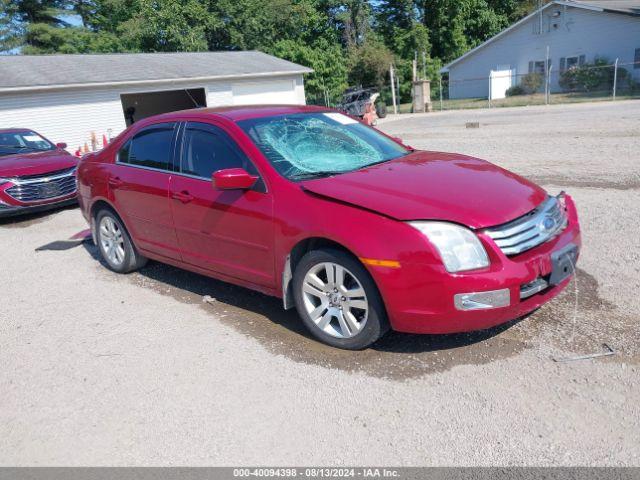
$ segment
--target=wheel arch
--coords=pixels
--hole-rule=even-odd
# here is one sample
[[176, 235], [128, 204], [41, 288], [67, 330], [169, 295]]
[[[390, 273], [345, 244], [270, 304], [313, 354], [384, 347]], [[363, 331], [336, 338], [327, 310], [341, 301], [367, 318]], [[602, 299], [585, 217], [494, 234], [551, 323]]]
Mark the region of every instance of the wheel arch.
[[317, 250], [324, 248], [330, 248], [344, 252], [352, 256], [360, 263], [359, 257], [354, 252], [344, 245], [334, 240], [324, 237], [319, 237], [315, 236], [302, 239], [294, 245], [285, 259], [285, 263], [282, 276], [282, 290], [283, 306], [285, 310], [292, 309], [295, 305], [293, 296], [292, 283], [293, 273], [301, 258], [310, 251]]
[[[103, 198], [97, 198], [92, 204], [89, 211], [90, 219], [90, 228], [93, 241], [97, 246], [96, 222], [95, 222], [97, 213], [103, 209], [107, 209], [113, 212], [120, 220], [128, 231], [130, 231], [125, 221], [112, 204], [107, 200]], [[133, 238], [131, 241], [133, 242]]]

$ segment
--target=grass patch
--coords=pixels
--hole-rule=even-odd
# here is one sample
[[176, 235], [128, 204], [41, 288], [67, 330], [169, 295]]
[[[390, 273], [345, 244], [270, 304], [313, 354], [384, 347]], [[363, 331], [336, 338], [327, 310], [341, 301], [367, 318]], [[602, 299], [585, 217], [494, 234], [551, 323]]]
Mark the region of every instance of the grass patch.
[[[485, 108], [517, 107], [522, 106], [545, 105], [545, 96], [541, 93], [509, 97], [503, 99], [491, 101], [491, 106], [487, 98], [454, 99], [442, 100], [442, 110], [474, 109]], [[550, 104], [563, 104], [587, 102], [602, 101], [612, 101], [612, 96], [610, 92], [579, 92], [575, 93], [555, 93], [550, 95]], [[621, 92], [616, 95], [616, 100], [640, 99], [640, 92], [635, 93]], [[399, 113], [411, 113], [412, 109], [412, 103], [404, 103], [399, 105]], [[433, 100], [433, 110], [438, 112], [441, 108], [440, 100]], [[387, 107], [390, 114], [393, 110], [393, 107]]]

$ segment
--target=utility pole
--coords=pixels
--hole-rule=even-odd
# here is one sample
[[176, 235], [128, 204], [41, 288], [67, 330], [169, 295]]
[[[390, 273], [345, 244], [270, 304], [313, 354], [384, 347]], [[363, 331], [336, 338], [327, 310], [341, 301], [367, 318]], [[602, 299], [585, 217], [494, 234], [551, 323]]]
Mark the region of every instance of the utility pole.
[[613, 98], [614, 102], [616, 100], [617, 80], [618, 66], [619, 58], [616, 58], [614, 68], [613, 90]]
[[492, 108], [492, 86], [493, 74], [492, 76], [493, 71], [490, 71], [489, 78], [489, 89], [488, 102], [489, 108]]
[[546, 50], [546, 54], [544, 70], [546, 75], [545, 84], [545, 104], [548, 105], [549, 103], [549, 95], [550, 73], [549, 60], [550, 52], [550, 48], [547, 44]]
[[439, 78], [439, 87], [440, 105], [440, 111], [444, 110], [443, 109], [443, 98], [442, 79], [442, 73], [440, 73]]
[[418, 63], [418, 54], [417, 50], [415, 51], [414, 52], [414, 59], [412, 63], [412, 78], [413, 82], [417, 81], [418, 79], [417, 67]]
[[393, 66], [391, 63], [389, 72], [390, 74], [390, 83], [391, 89], [392, 99], [394, 114], [398, 114], [397, 110], [396, 99], [395, 90], [394, 71]]
[[548, 105], [550, 102], [550, 89], [551, 73], [553, 66], [550, 66], [549, 69], [549, 75], [547, 76], [546, 89], [546, 104]]
[[427, 78], [426, 69], [426, 52], [424, 51], [422, 51], [422, 79], [426, 79]]

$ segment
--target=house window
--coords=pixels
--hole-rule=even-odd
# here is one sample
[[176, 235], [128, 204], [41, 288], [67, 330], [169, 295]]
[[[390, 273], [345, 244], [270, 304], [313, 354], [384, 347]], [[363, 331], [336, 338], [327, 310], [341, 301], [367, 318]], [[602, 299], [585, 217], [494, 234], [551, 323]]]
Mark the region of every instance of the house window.
[[569, 68], [577, 67], [580, 62], [580, 58], [578, 57], [567, 57], [567, 70], [571, 69]]
[[[546, 61], [543, 60], [539, 61], [530, 61], [529, 64], [529, 73], [537, 73], [541, 75], [545, 75], [546, 70], [545, 67], [545, 62]], [[551, 60], [549, 60], [549, 65], [551, 65]]]
[[578, 55], [580, 56], [564, 57], [560, 58], [560, 72], [564, 72], [568, 70], [585, 64], [586, 60], [585, 55]]
[[634, 65], [634, 69], [640, 69], [640, 48], [636, 48], [638, 49], [635, 49]]

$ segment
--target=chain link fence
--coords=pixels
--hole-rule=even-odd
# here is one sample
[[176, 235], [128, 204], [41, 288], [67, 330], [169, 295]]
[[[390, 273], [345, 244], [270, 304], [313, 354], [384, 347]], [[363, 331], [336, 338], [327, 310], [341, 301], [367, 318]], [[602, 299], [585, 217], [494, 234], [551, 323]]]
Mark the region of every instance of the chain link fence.
[[[586, 63], [577, 57], [561, 59], [560, 68], [548, 61], [545, 69], [545, 61], [531, 62], [529, 68], [531, 73], [517, 74], [512, 70], [493, 71], [489, 75], [470, 78], [460, 78], [455, 75], [445, 74], [431, 83], [431, 101], [433, 111], [445, 110], [506, 107], [570, 103], [611, 100], [640, 99], [640, 62], [611, 62], [596, 58], [593, 63]], [[397, 113], [412, 113], [413, 107], [411, 101], [411, 82], [398, 82], [394, 87]], [[376, 104], [378, 109], [382, 103], [387, 114], [394, 114], [391, 86], [387, 84], [380, 88], [375, 89], [381, 94]], [[307, 94], [307, 103], [337, 108], [341, 98], [333, 98], [325, 93], [314, 95]]]
[[[445, 74], [438, 81], [431, 84], [431, 98], [434, 110], [441, 110], [502, 107], [570, 103], [590, 101], [640, 98], [640, 62], [630, 63], [615, 62], [611, 63], [596, 59], [593, 63], [580, 65], [565, 61], [561, 63], [562, 69], [557, 69], [549, 63], [549, 68], [545, 68], [545, 62], [535, 62], [530, 68], [532, 72], [525, 74], [516, 74], [509, 70], [491, 72], [489, 76], [470, 78], [459, 78], [454, 75]], [[401, 112], [410, 111], [411, 105], [402, 105]]]

